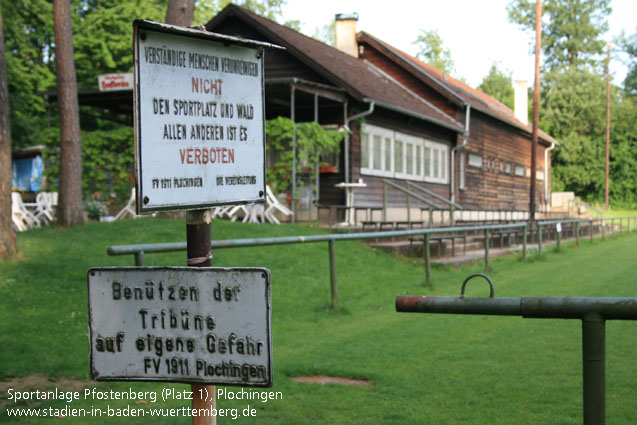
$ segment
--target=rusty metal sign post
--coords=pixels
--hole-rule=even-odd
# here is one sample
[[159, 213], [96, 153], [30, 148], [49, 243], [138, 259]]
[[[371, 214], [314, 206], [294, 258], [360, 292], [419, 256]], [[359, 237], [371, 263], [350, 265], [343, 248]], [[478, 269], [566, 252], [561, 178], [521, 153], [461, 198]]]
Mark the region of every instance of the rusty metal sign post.
[[[396, 312], [403, 312], [519, 316], [526, 318], [567, 319], [580, 319], [582, 323], [583, 389], [583, 410], [584, 425], [605, 425], [605, 320], [637, 320], [637, 298], [597, 298], [575, 297], [533, 297], [511, 298], [494, 298], [493, 284], [489, 278], [482, 274], [475, 274], [468, 277], [463, 283], [460, 297], [434, 296], [396, 296]], [[471, 298], [464, 298], [464, 290], [468, 281], [477, 276], [485, 278], [489, 283], [491, 292], [489, 297]]]

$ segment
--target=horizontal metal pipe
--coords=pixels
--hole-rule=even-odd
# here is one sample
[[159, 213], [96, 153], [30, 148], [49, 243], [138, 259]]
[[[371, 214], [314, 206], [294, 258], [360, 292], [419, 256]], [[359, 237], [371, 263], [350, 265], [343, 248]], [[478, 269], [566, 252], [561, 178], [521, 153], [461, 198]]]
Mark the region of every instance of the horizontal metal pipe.
[[[275, 237], [269, 238], [237, 239], [212, 241], [212, 248], [224, 248], [258, 246], [305, 243], [345, 240], [357, 240], [415, 236], [436, 233], [448, 233], [462, 231], [478, 231], [500, 229], [522, 228], [528, 225], [525, 221], [521, 223], [501, 224], [478, 226], [466, 226], [439, 228], [435, 228], [362, 233], [333, 234], [302, 236]], [[108, 255], [123, 255], [134, 254], [139, 252], [152, 253], [182, 251], [186, 250], [186, 242], [143, 244], [111, 246], [107, 248]], [[550, 224], [576, 222], [588, 222], [599, 221], [599, 219], [575, 219], [569, 220], [538, 222], [541, 226]]]
[[637, 298], [616, 298], [588, 297], [522, 297], [522, 313], [525, 318], [583, 318], [589, 315], [598, 315], [607, 320], [617, 319], [622, 320], [637, 320]]
[[549, 318], [582, 319], [592, 316], [600, 317], [604, 319], [637, 320], [637, 298], [563, 297], [533, 297], [511, 298], [474, 298], [439, 296], [397, 296], [396, 301], [396, 311], [403, 312], [435, 313], [450, 314], [507, 315], [516, 315], [528, 318]]
[[396, 296], [396, 312], [403, 312], [431, 313], [452, 314], [502, 315], [521, 316], [521, 298], [489, 298], [483, 297], [479, 298], [459, 297], [437, 296]]
[[167, 243], [145, 244], [127, 245], [111, 246], [107, 248], [107, 255], [121, 255], [134, 254], [141, 251], [148, 253], [170, 252], [179, 251], [186, 251], [186, 242], [177, 242], [175, 243]]
[[[220, 248], [243, 247], [288, 244], [322, 242], [333, 240], [355, 240], [385, 238], [404, 236], [412, 236], [423, 235], [427, 233], [442, 233], [456, 231], [466, 231], [490, 229], [523, 228], [527, 223], [516, 223], [504, 225], [472, 226], [452, 228], [443, 228], [421, 229], [380, 232], [317, 235], [262, 238], [237, 239], [212, 241], [212, 248]], [[120, 255], [133, 254], [140, 251], [144, 251], [145, 253], [179, 251], [186, 249], [186, 242], [176, 242], [178, 243], [146, 244], [112, 246], [108, 247], [107, 252], [110, 255]]]

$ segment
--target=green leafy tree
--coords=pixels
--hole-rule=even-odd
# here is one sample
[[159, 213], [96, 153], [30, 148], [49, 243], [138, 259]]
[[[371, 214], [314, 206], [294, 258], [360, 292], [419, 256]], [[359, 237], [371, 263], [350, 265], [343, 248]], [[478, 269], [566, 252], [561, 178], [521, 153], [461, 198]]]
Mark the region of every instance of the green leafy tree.
[[288, 118], [278, 116], [278, 118], [266, 121], [266, 148], [275, 159], [267, 168], [267, 181], [273, 188], [274, 192], [285, 192], [292, 186], [291, 182], [292, 170], [294, 159], [292, 144], [295, 126], [296, 126], [296, 162], [298, 169], [307, 168], [314, 170], [319, 161], [321, 155], [338, 152], [340, 144], [345, 136], [344, 132], [340, 133], [336, 130], [326, 130], [319, 124], [315, 122], [307, 122], [295, 123]]
[[[600, 37], [609, 29], [607, 19], [611, 12], [610, 0], [544, 0], [542, 4], [543, 21], [542, 26], [542, 49], [546, 58], [544, 66], [548, 69], [555, 69], [565, 66], [598, 65], [598, 60], [603, 51], [605, 43]], [[513, 0], [507, 6], [509, 20], [527, 30], [534, 33], [535, 29], [535, 1], [521, 0]]]
[[[197, 24], [204, 24], [211, 20], [213, 17], [229, 4], [233, 3], [248, 9], [262, 16], [272, 20], [276, 20], [282, 17], [282, 7], [287, 4], [287, 0], [197, 0], [195, 7], [195, 17], [194, 22]], [[293, 21], [290, 21], [290, 26], [294, 25]]]
[[[592, 201], [600, 198], [603, 194], [604, 175], [605, 115], [606, 86], [602, 76], [586, 69], [580, 70], [571, 68], [561, 72], [553, 72], [546, 74], [543, 81], [541, 109], [542, 113], [540, 126], [560, 142], [552, 156], [553, 173], [552, 178], [554, 190], [560, 191], [564, 190], [573, 191], [578, 195]], [[617, 103], [617, 90], [614, 90], [613, 102]]]
[[38, 93], [55, 88], [56, 84], [54, 70], [52, 44], [53, 46], [53, 23], [51, 2], [44, 0], [2, 0], [7, 68], [7, 79], [9, 91], [12, 146], [17, 149], [37, 144], [38, 135], [49, 123], [45, 100]]
[[443, 41], [437, 30], [431, 30], [429, 31], [421, 30], [421, 32], [413, 43], [418, 46], [419, 50], [417, 57], [444, 72], [448, 74], [452, 73], [454, 70], [454, 64], [451, 58], [451, 54], [449, 49], [443, 46]]
[[476, 88], [498, 100], [506, 106], [513, 110], [514, 107], [514, 91], [512, 85], [511, 71], [506, 72], [502, 71], [498, 68], [496, 63], [493, 63], [487, 75], [483, 79], [481, 84]]
[[630, 36], [626, 36], [624, 32], [616, 42], [622, 50], [628, 57], [628, 65], [629, 69], [624, 81], [624, 88], [626, 92], [633, 96], [637, 95], [637, 32], [636, 32]]
[[144, 2], [112, 0], [100, 1], [99, 6], [87, 10], [80, 16], [76, 15], [74, 26], [75, 31], [74, 38], [75, 55], [78, 83], [78, 87], [91, 88], [97, 87], [97, 77], [101, 74], [111, 73], [132, 72], [133, 68], [132, 45], [132, 23], [134, 19], [140, 18], [163, 22], [166, 8], [157, 2]]
[[320, 28], [315, 28], [314, 33], [311, 37], [333, 47], [336, 47], [336, 21], [332, 19], [332, 22]]

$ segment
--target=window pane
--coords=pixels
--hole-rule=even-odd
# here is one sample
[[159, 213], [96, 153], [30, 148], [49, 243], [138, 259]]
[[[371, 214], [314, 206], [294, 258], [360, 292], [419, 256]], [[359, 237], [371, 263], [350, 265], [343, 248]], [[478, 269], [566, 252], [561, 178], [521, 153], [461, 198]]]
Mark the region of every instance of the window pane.
[[441, 166], [440, 164], [441, 171], [441, 175], [439, 176], [443, 179], [445, 179], [446, 167], [446, 150], [441, 150], [440, 152]]
[[413, 174], [413, 144], [406, 144], [406, 173], [409, 174]]
[[400, 173], [404, 172], [403, 171], [403, 142], [398, 140], [396, 140], [394, 146], [395, 147], [394, 152], [394, 171]]
[[373, 168], [376, 170], [381, 170], [381, 140], [380, 136], [374, 134], [373, 139], [373, 152], [372, 156], [373, 160]]
[[384, 164], [384, 170], [387, 171], [391, 171], [391, 139], [389, 138], [385, 138], [384, 141], [384, 146], [385, 150], [384, 155], [385, 159]]
[[361, 139], [361, 167], [364, 168], [369, 168], [369, 138], [368, 134], [364, 133], [363, 132]]
[[422, 149], [420, 145], [416, 145], [416, 173], [417, 177], [422, 175], [421, 169], [422, 171]]
[[437, 149], [433, 149], [433, 177], [438, 179], [439, 175], [439, 152]]
[[425, 147], [424, 151], [425, 155], [424, 162], [425, 160], [425, 176], [430, 178], [431, 174], [431, 150], [429, 147]]

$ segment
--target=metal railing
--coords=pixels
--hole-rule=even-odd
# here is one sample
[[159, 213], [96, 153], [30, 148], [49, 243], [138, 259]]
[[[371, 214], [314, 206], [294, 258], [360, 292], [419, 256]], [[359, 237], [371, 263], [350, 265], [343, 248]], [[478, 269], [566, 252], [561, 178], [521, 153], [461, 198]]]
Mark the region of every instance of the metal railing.
[[[538, 258], [542, 257], [544, 229], [549, 228], [549, 226], [555, 226], [552, 230], [555, 234], [556, 247], [557, 251], [561, 251], [561, 244], [562, 234], [567, 232], [563, 225], [574, 225], [574, 229], [571, 229], [576, 241], [575, 246], [580, 247], [581, 232], [585, 228], [582, 224], [588, 223], [588, 234], [592, 243], [594, 236], [594, 229], [599, 228], [598, 233], [601, 233], [601, 239], [605, 241], [607, 227], [614, 238], [617, 227], [620, 233], [624, 230], [624, 219], [626, 222], [626, 228], [629, 233], [631, 230], [631, 222], [633, 222], [633, 231], [635, 228], [636, 217], [616, 217], [604, 219], [600, 218], [596, 219], [580, 219], [558, 220], [537, 222], [538, 230], [537, 234], [538, 250]], [[616, 224], [617, 220], [619, 224]]]
[[[460, 297], [436, 296], [397, 296], [395, 303], [397, 312], [492, 315], [505, 316], [520, 316], [525, 318], [564, 319], [580, 319], [582, 323], [583, 402], [583, 425], [605, 425], [605, 321], [613, 319], [618, 320], [637, 320], [637, 298], [596, 298], [574, 297], [533, 297], [511, 298], [494, 298], [494, 290], [492, 282], [487, 276], [480, 274], [470, 275], [463, 283]], [[479, 276], [485, 278], [490, 286], [490, 297], [469, 298], [464, 296], [465, 286], [470, 279]]]
[[[512, 223], [514, 224], [473, 226], [387, 231], [379, 232], [294, 236], [221, 240], [213, 240], [211, 246], [214, 249], [292, 244], [328, 242], [328, 249], [330, 269], [330, 283], [332, 304], [332, 308], [338, 308], [338, 294], [336, 268], [335, 241], [346, 241], [423, 236], [424, 252], [425, 281], [426, 285], [431, 285], [431, 267], [430, 240], [432, 234], [448, 234], [452, 237], [458, 233], [473, 232], [484, 232], [484, 262], [485, 270], [489, 270], [489, 248], [490, 232], [517, 229], [521, 230], [522, 242], [522, 257], [527, 258], [527, 235], [528, 223]], [[111, 246], [107, 248], [107, 255], [135, 255], [135, 266], [143, 266], [145, 253], [157, 253], [186, 251], [186, 242], [175, 242], [173, 243], [161, 243]], [[537, 222], [538, 228], [538, 240], [539, 244], [538, 255], [542, 255], [542, 228], [561, 221]], [[572, 222], [581, 223], [590, 222], [592, 228], [592, 222], [599, 219], [564, 220], [560, 223]], [[628, 217], [628, 225], [627, 229], [631, 230], [630, 221], [635, 221], [635, 217]]]
[[574, 207], [575, 206], [579, 206], [585, 208], [594, 212], [598, 218], [601, 218], [605, 213], [605, 212], [599, 209], [594, 207], [589, 204], [584, 202], [577, 199], [572, 199], [568, 200], [568, 207], [569, 215], [572, 215], [571, 212]]
[[406, 181], [407, 189], [387, 179], [383, 179], [383, 221], [387, 221], [387, 186], [392, 187], [407, 195], [407, 209], [408, 221], [411, 222], [411, 199], [412, 197], [428, 205], [429, 213], [429, 227], [432, 227], [433, 215], [433, 210], [436, 209], [440, 210], [441, 208], [430, 200], [412, 191], [412, 188], [417, 190], [447, 205], [448, 207], [450, 218], [450, 226], [454, 227], [454, 210], [462, 210], [463, 208], [459, 205], [425, 188], [407, 180]]

